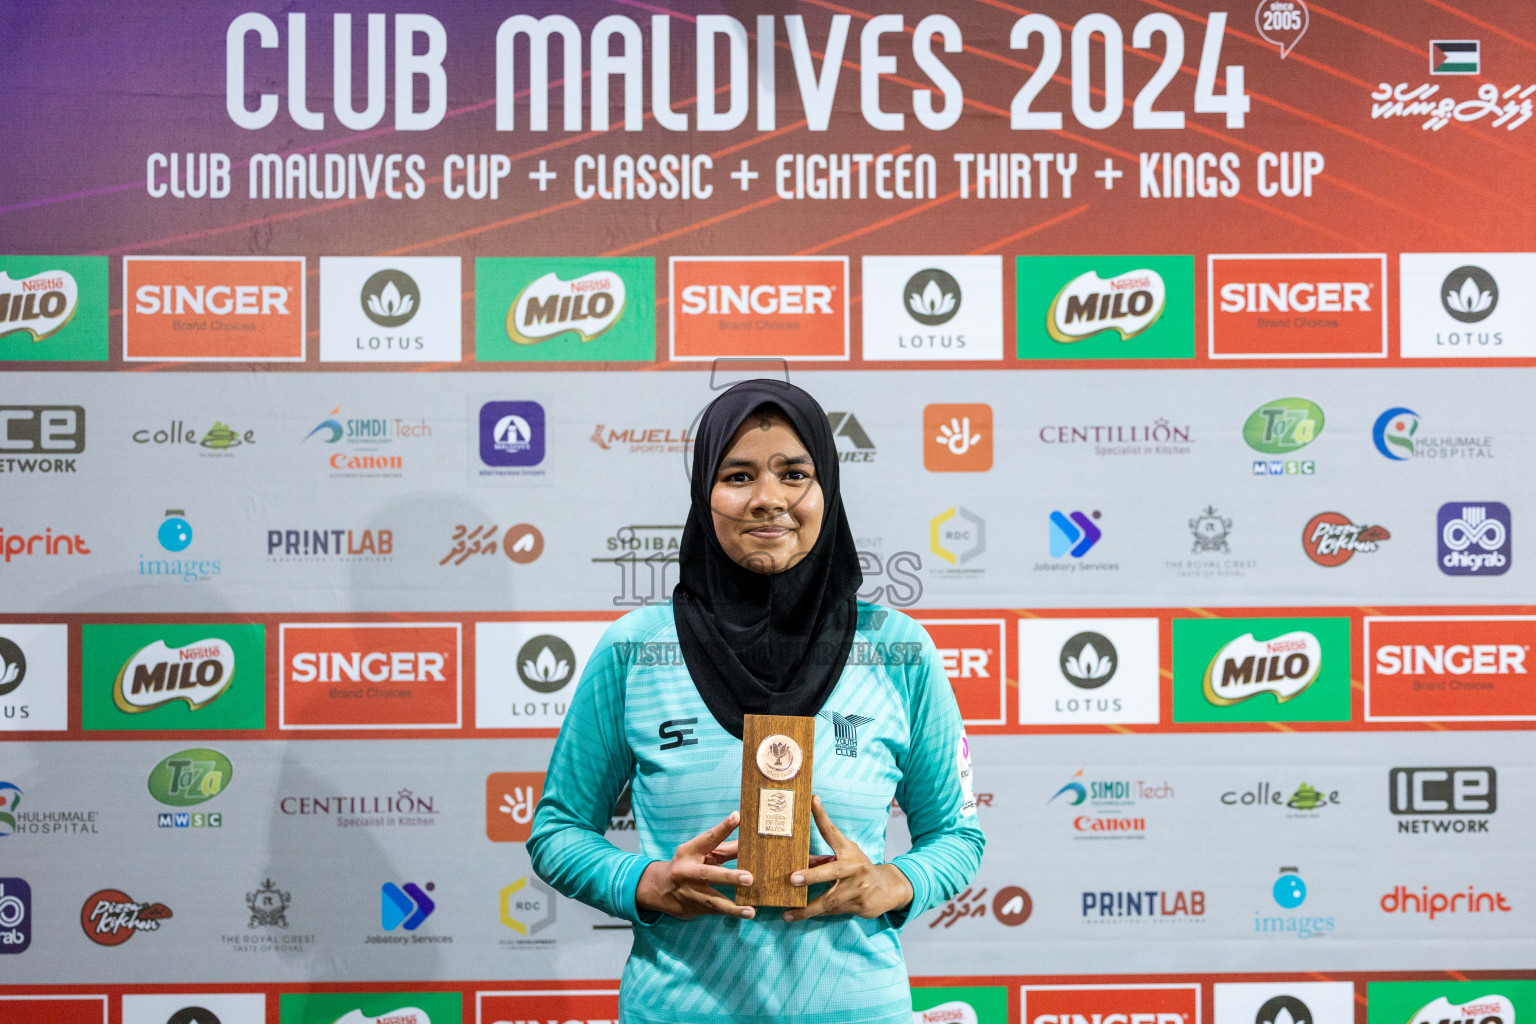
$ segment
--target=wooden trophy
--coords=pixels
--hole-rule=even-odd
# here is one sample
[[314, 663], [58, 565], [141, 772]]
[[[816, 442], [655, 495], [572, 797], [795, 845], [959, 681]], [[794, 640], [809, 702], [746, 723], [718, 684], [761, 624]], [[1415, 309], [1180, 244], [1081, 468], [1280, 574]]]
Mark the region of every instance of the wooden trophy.
[[735, 902], [741, 905], [776, 907], [804, 907], [807, 902], [807, 886], [791, 886], [790, 875], [809, 866], [813, 750], [815, 721], [813, 717], [748, 715], [744, 719], [742, 780], [737, 868], [751, 873], [754, 884], [736, 888]]

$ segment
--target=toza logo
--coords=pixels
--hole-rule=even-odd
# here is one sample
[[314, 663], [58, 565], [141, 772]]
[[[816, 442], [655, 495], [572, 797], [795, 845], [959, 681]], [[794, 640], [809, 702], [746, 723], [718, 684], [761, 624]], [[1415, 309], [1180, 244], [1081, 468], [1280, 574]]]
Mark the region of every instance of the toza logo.
[[367, 279], [362, 288], [359, 296], [363, 311], [370, 321], [382, 327], [389, 328], [399, 327], [413, 319], [421, 305], [420, 289], [412, 277], [397, 269], [390, 268], [376, 272]]
[[926, 326], [939, 326], [952, 320], [960, 309], [961, 291], [959, 283], [952, 275], [941, 269], [926, 268], [913, 275], [904, 286], [902, 296], [907, 314], [913, 319]]
[[506, 334], [517, 345], [533, 345], [572, 331], [584, 344], [602, 335], [617, 323], [625, 311], [626, 296], [624, 279], [617, 272], [599, 270], [564, 281], [554, 271], [542, 275], [521, 290], [507, 312]]
[[193, 748], [170, 755], [156, 764], [149, 775], [147, 785], [150, 794], [160, 803], [175, 807], [185, 807], [197, 805], [214, 798], [224, 791], [232, 780], [232, 764], [228, 757], [217, 751], [204, 748]]
[[1074, 278], [1054, 297], [1047, 311], [1047, 331], [1056, 342], [1071, 343], [1080, 341], [1102, 332], [1113, 331], [1123, 340], [1129, 340], [1143, 333], [1161, 317], [1166, 304], [1166, 288], [1162, 276], [1155, 271], [1143, 268], [1131, 270], [1103, 280], [1093, 269]]
[[1203, 691], [1208, 703], [1219, 706], [1228, 706], [1248, 700], [1262, 693], [1272, 693], [1278, 703], [1284, 703], [1298, 696], [1315, 681], [1321, 668], [1321, 644], [1315, 635], [1303, 630], [1296, 630], [1262, 642], [1257, 640], [1250, 631], [1222, 646], [1207, 668], [1203, 680]]
[[1270, 454], [1286, 454], [1300, 449], [1313, 442], [1322, 431], [1325, 419], [1323, 411], [1317, 404], [1303, 398], [1281, 398], [1262, 405], [1249, 416], [1243, 426], [1243, 438], [1248, 445], [1258, 451]]
[[139, 713], [179, 700], [186, 702], [190, 710], [201, 709], [227, 691], [233, 679], [235, 668], [234, 646], [222, 638], [212, 637], [173, 649], [159, 639], [135, 652], [118, 672], [113, 689], [114, 702], [119, 710], [129, 713]]

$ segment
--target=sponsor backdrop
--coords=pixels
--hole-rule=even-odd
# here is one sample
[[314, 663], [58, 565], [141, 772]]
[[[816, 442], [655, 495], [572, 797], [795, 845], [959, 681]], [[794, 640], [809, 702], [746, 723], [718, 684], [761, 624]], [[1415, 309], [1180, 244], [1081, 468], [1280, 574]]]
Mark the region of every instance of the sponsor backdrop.
[[[525, 846], [554, 736], [605, 624], [674, 587], [693, 430], [711, 397], [746, 376], [788, 377], [829, 410], [870, 599], [913, 614], [935, 639], [969, 729], [988, 851], [974, 884], [905, 928], [915, 1020], [932, 1024], [1506, 1024], [1535, 1015], [1536, 609], [1526, 537], [1536, 515], [1530, 399], [1536, 381], [1536, 7], [1477, 0], [1008, 3], [677, 3], [118, 5], [84, 1], [9, 6], [0, 23], [19, 59], [0, 70], [11, 144], [0, 160], [0, 1021], [51, 1024], [493, 1024], [613, 1020], [628, 926], [556, 895], [531, 872]], [[635, 820], [622, 796], [609, 835], [633, 850]], [[689, 722], [656, 722], [658, 744], [684, 747]], [[892, 807], [891, 851], [908, 842], [901, 808]]]

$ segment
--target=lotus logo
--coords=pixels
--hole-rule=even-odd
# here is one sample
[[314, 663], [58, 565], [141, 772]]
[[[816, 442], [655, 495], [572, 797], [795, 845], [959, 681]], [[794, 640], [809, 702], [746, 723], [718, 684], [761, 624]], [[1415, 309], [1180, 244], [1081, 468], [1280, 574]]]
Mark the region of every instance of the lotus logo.
[[20, 686], [26, 676], [26, 660], [24, 654], [18, 645], [4, 636], [0, 636], [0, 697], [9, 694]]
[[1219, 650], [1208, 666], [1203, 679], [1203, 691], [1208, 702], [1217, 706], [1230, 706], [1250, 699], [1262, 693], [1272, 693], [1280, 704], [1296, 698], [1315, 681], [1321, 668], [1321, 644], [1313, 634], [1305, 631], [1293, 631], [1269, 640], [1258, 641], [1251, 632], [1230, 641]]
[[526, 286], [517, 296], [508, 312], [506, 326], [507, 335], [515, 344], [528, 345], [542, 342], [573, 331], [583, 343], [593, 340], [614, 326], [624, 313], [626, 296], [624, 280], [619, 274], [608, 271], [595, 271], [565, 282], [554, 272], [545, 274]]
[[1095, 689], [1107, 683], [1113, 676], [1116, 669], [1117, 652], [1107, 637], [1095, 632], [1088, 631], [1076, 634], [1067, 641], [1059, 654], [1059, 663], [1063, 676], [1073, 685], [1082, 689]]
[[410, 321], [420, 307], [420, 291], [414, 280], [403, 272], [393, 269], [386, 269], [373, 274], [365, 283], [360, 295], [363, 309], [370, 320], [382, 327], [391, 328], [400, 326]]
[[1103, 280], [1094, 270], [1084, 273], [1070, 281], [1053, 299], [1047, 312], [1047, 331], [1055, 341], [1065, 343], [1078, 342], [1104, 331], [1115, 331], [1124, 340], [1129, 340], [1148, 330], [1160, 317], [1166, 306], [1166, 286], [1160, 274], [1149, 269], [1134, 269]]
[[918, 272], [909, 279], [902, 291], [907, 313], [918, 322], [927, 326], [938, 326], [950, 321], [959, 310], [961, 298], [961, 289], [956, 279], [945, 271], [935, 268], [929, 268]]
[[559, 637], [551, 634], [542, 634], [527, 641], [521, 648], [516, 661], [519, 677], [525, 685], [539, 693], [551, 693], [559, 691], [573, 678], [576, 661], [575, 655], [568, 643]]
[[1482, 268], [1470, 265], [1457, 268], [1448, 275], [1441, 287], [1442, 304], [1448, 314], [1462, 323], [1474, 323], [1482, 321], [1492, 314], [1498, 302], [1498, 287], [1492, 276]]

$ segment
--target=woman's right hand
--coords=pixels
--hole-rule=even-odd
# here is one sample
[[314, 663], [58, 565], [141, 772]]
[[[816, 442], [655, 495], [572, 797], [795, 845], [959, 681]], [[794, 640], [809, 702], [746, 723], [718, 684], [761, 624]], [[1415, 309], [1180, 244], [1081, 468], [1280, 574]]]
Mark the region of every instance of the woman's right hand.
[[679, 846], [670, 861], [653, 861], [643, 872], [636, 891], [636, 904], [642, 908], [659, 911], [680, 919], [687, 919], [706, 914], [716, 914], [749, 919], [756, 913], [753, 907], [736, 905], [710, 885], [750, 886], [752, 878], [749, 872], [726, 868], [720, 865], [737, 856], [738, 842], [722, 842], [738, 824], [740, 811], [734, 811], [721, 822]]

